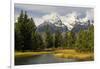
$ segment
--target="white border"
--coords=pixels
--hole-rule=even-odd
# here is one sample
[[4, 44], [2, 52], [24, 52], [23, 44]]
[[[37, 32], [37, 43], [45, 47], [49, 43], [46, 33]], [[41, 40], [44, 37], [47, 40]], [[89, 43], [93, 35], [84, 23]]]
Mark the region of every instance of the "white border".
[[[86, 66], [90, 64], [94, 64], [93, 60], [92, 62], [80, 62], [76, 63], [78, 62], [64, 63], [57, 63], [47, 64], [43, 64], [31, 65], [27, 65], [15, 66], [14, 63], [14, 3], [28, 4], [34, 4], [32, 5], [36, 4], [41, 5], [45, 5], [58, 6], [67, 6], [80, 7], [87, 7], [94, 8], [95, 11], [95, 5], [91, 5], [81, 4], [82, 5], [78, 4], [69, 4], [71, 3], [66, 4], [65, 2], [58, 2], [60, 1], [56, 2], [58, 1], [54, 2], [45, 1], [47, 2], [45, 2], [41, 1], [43, 2], [39, 1], [40, 2], [36, 1], [35, 2], [31, 0], [32, 1], [28, 0], [23, 0], [17, 1], [19, 0], [13, 0], [15, 1], [12, 0], [11, 3], [11, 30], [10, 28], [11, 32], [11, 68], [13, 69], [17, 68], [15, 69], [19, 68], [17, 69], [32, 69], [30, 68], [34, 69], [33, 68], [41, 69], [43, 67], [45, 68], [43, 69], [48, 69], [46, 68], [50, 69], [48, 67], [51, 67], [51, 69], [53, 65], [54, 69], [58, 64], [58, 68], [60, 64], [62, 67], [61, 68], [65, 66], [68, 66], [68, 67], [69, 68], [71, 67], [69, 67], [71, 65], [73, 66], [76, 65], [78, 66], [80, 63], [80, 67], [81, 66], [87, 65]], [[44, 67], [45, 65], [46, 67]]]
[[10, 18], [10, 27], [11, 25], [10, 29], [11, 33], [10, 31], [10, 38], [11, 36], [10, 43], [10, 47], [11, 45], [10, 52], [11, 52], [10, 57], [11, 55], [10, 62], [10, 67], [13, 69], [14, 69], [14, 4], [13, 0], [11, 0], [10, 9], [11, 10], [10, 15], [11, 15]]

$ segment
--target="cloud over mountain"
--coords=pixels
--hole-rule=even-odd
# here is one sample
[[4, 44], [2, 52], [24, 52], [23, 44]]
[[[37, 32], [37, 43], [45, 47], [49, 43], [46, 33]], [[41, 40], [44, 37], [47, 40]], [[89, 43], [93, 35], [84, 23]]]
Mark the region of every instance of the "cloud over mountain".
[[61, 20], [63, 24], [67, 26], [69, 30], [73, 29], [74, 26], [78, 23], [80, 23], [82, 25], [86, 24], [89, 19], [90, 21], [93, 25], [94, 16], [94, 12], [93, 8], [85, 7], [76, 7], [62, 6], [53, 6], [39, 5], [24, 4], [23, 5], [21, 4], [15, 4], [14, 9], [15, 10], [14, 15], [15, 15], [14, 18], [14, 22], [18, 21], [17, 20], [17, 18], [20, 14], [21, 10], [26, 11], [27, 11], [28, 16], [33, 18], [35, 22], [36, 26], [38, 26], [43, 23], [43, 22], [48, 21], [52, 23], [54, 23], [58, 20]]
[[80, 16], [81, 14], [76, 12], [72, 12], [68, 14], [64, 15], [66, 16], [61, 16], [61, 15], [55, 12], [48, 14], [47, 14], [43, 16], [38, 18], [34, 18], [35, 22], [36, 22], [36, 26], [37, 26], [41, 24], [45, 21], [50, 21], [48, 22], [54, 23], [59, 20], [61, 20], [63, 24], [67, 26], [70, 31], [74, 26], [75, 25], [78, 23], [80, 23], [82, 25], [86, 24], [88, 20], [93, 20], [93, 16], [89, 14], [92, 14], [94, 12], [90, 11], [87, 11], [86, 14], [86, 16], [82, 18], [80, 18]]

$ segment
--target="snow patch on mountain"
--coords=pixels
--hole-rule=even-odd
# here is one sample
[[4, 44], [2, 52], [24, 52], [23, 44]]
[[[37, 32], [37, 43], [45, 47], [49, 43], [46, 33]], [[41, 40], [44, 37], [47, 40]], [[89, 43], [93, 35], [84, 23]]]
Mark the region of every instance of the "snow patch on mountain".
[[34, 21], [38, 23], [36, 23], [37, 25], [37, 26], [41, 24], [46, 21], [46, 22], [50, 23], [49, 22], [53, 24], [58, 27], [60, 27], [67, 26], [68, 30], [72, 30], [74, 27], [74, 26], [79, 24], [82, 25], [87, 25], [88, 24], [88, 20], [92, 20], [90, 22], [90, 24], [93, 24], [93, 20], [92, 22], [93, 18], [90, 18], [94, 16], [92, 16], [88, 15], [93, 13], [86, 12], [86, 16], [83, 18], [79, 18], [79, 13], [75, 12], [70, 13], [66, 15], [62, 16], [55, 12], [52, 13], [42, 16], [41, 18], [37, 18], [33, 19], [36, 20]]
[[74, 26], [76, 23], [77, 20], [78, 22], [77, 18], [77, 14], [78, 13], [75, 12], [71, 13], [61, 17], [62, 22], [67, 26], [70, 31]]
[[59, 14], [55, 13], [51, 13], [51, 14], [46, 15], [41, 18], [45, 21], [48, 21], [52, 23], [54, 23], [58, 21], [59, 19]]
[[61, 16], [57, 13], [51, 13], [51, 14], [43, 16], [43, 20], [46, 21], [50, 22], [56, 26], [59, 27], [64, 27], [65, 26], [62, 21], [61, 18]]

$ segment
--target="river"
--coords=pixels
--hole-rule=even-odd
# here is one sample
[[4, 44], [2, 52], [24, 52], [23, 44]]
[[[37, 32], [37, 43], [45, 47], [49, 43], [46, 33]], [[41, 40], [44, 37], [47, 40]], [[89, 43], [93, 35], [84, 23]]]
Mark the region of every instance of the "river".
[[74, 62], [76, 60], [74, 59], [70, 59], [58, 58], [51, 54], [44, 54], [42, 55], [35, 56], [27, 57], [23, 57], [25, 58], [19, 57], [21, 58], [15, 58], [15, 65], [23, 65], [36, 64], [42, 64], [53, 63], [57, 63], [70, 62]]

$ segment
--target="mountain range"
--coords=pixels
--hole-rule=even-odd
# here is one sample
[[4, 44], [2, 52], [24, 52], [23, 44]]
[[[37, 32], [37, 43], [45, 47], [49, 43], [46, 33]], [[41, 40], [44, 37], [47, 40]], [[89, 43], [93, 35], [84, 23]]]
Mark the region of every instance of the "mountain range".
[[[40, 25], [37, 27], [37, 30], [36, 30], [37, 32], [45, 32], [46, 30], [49, 29], [49, 31], [51, 31], [53, 33], [59, 30], [60, 32], [74, 31], [74, 32], [78, 32], [80, 29], [83, 29], [86, 30], [91, 25], [93, 24], [93, 20], [90, 20], [85, 18], [84, 20], [83, 19], [79, 19], [78, 16], [73, 16], [74, 19], [74, 21], [70, 18], [70, 21], [69, 22], [71, 22], [71, 23], [69, 23], [67, 22], [68, 24], [65, 25], [64, 22], [60, 16], [56, 14], [53, 14], [49, 16], [49, 19], [46, 19], [43, 21], [43, 23], [40, 24]], [[66, 16], [66, 21], [70, 16]], [[71, 29], [68, 28], [73, 27]], [[70, 24], [68, 25], [68, 24]], [[83, 20], [83, 21], [82, 20]]]

